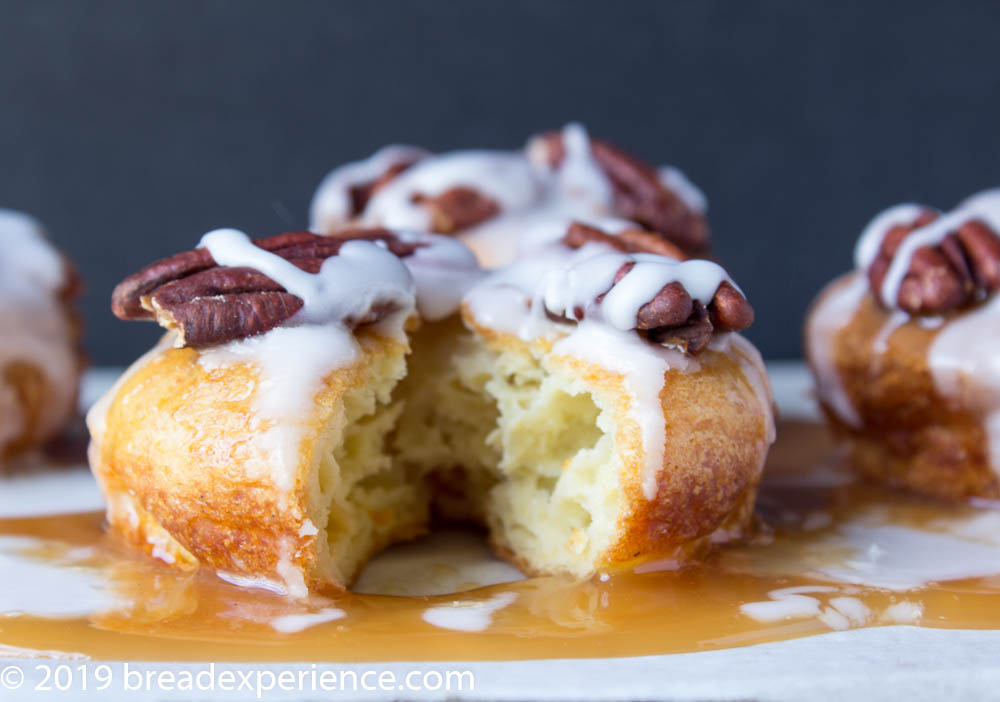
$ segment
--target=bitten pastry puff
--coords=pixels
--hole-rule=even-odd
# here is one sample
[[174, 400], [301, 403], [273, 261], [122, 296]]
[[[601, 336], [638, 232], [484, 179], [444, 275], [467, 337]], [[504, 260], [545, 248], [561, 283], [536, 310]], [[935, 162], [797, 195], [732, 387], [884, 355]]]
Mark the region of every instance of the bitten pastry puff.
[[815, 378], [819, 401], [834, 430], [851, 444], [853, 462], [862, 473], [896, 486], [943, 498], [1000, 497], [1000, 294], [1000, 189], [977, 194], [949, 213], [916, 204], [897, 205], [876, 216], [863, 232], [855, 249], [855, 270], [830, 284], [814, 303], [806, 322], [806, 352]]
[[311, 205], [311, 228], [318, 233], [332, 233], [346, 226], [365, 225], [416, 230], [456, 236], [473, 249], [485, 267], [493, 267], [509, 263], [519, 254], [558, 240], [571, 222], [576, 221], [616, 232], [626, 228], [652, 231], [688, 256], [704, 256], [711, 247], [705, 212], [708, 204], [703, 194], [677, 168], [666, 166], [657, 170], [602, 139], [591, 139], [583, 127], [573, 123], [561, 130], [532, 137], [522, 151], [472, 150], [433, 154], [417, 147], [395, 145], [384, 147], [369, 158], [334, 169], [319, 186]]
[[618, 236], [576, 222], [536, 254], [494, 271], [482, 271], [470, 250], [452, 237], [383, 229], [353, 229], [333, 238], [298, 232], [254, 240], [232, 229], [208, 233], [197, 249], [158, 262], [121, 282], [113, 296], [114, 313], [125, 319], [154, 319], [169, 330], [158, 346], [134, 364], [89, 414], [92, 465], [106, 498], [110, 527], [153, 555], [182, 567], [206, 566], [233, 582], [294, 594], [346, 588], [369, 558], [387, 545], [426, 532], [432, 511], [483, 523], [497, 552], [529, 573], [579, 576], [653, 561], [668, 568], [700, 555], [712, 544], [742, 538], [752, 524], [755, 493], [774, 430], [769, 384], [759, 354], [738, 332], [753, 321], [753, 308], [721, 267], [706, 260], [683, 261], [641, 251], [642, 237]]
[[79, 280], [71, 265], [47, 240], [40, 224], [29, 216], [0, 208], [0, 464], [15, 455], [39, 446], [56, 435], [75, 412], [80, 374], [83, 363], [80, 348], [80, 325], [72, 304], [79, 291]]

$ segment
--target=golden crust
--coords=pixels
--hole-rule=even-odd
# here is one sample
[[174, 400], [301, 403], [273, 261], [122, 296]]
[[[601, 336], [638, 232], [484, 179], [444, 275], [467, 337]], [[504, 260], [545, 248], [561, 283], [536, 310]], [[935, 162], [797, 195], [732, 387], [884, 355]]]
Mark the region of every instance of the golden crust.
[[[257, 368], [247, 363], [235, 363], [210, 369], [199, 364], [198, 350], [167, 347], [140, 360], [114, 390], [104, 418], [90, 419], [92, 433], [91, 464], [106, 496], [110, 526], [147, 553], [181, 565], [201, 564], [245, 579], [267, 581], [288, 591], [299, 585], [293, 573], [301, 573], [307, 589], [320, 589], [338, 584], [318, 581], [315, 576], [318, 543], [308, 526], [307, 488], [319, 458], [319, 434], [337, 408], [337, 401], [348, 389], [366, 382], [368, 365], [363, 362], [331, 372], [317, 391], [309, 415], [300, 418], [305, 428], [297, 465], [288, 470], [288, 491], [277, 489], [270, 473], [265, 472], [267, 457], [257, 454], [253, 438], [268, 429], [252, 406], [259, 390]], [[379, 354], [403, 354], [403, 346], [372, 335], [359, 338], [368, 360]], [[399, 538], [416, 534], [417, 530], [409, 528]]]
[[[137, 363], [109, 395], [109, 402], [92, 416], [92, 464], [107, 499], [111, 527], [148, 553], [183, 567], [207, 566], [247, 582], [269, 582], [289, 592], [345, 586], [325, 581], [316, 574], [320, 545], [308, 528], [308, 494], [322, 447], [319, 438], [345, 392], [369, 381], [368, 370], [377, 354], [404, 354], [402, 346], [377, 338], [361, 339], [366, 357], [357, 365], [332, 372], [317, 394], [309, 415], [301, 418], [308, 428], [288, 492], [280, 492], [253, 449], [253, 437], [265, 429], [252, 405], [258, 388], [256, 368], [244, 363], [208, 369], [199, 363], [199, 351], [162, 347]], [[603, 566], [625, 566], [652, 559], [687, 560], [709, 544], [741, 537], [752, 524], [754, 499], [769, 444], [770, 408], [744, 373], [754, 360], [736, 358], [740, 351], [705, 351], [699, 357], [700, 371], [667, 373], [660, 399], [666, 422], [666, 451], [656, 476], [657, 498], [647, 501], [641, 487], [646, 464], [638, 426], [631, 416], [630, 400], [621, 376], [571, 357], [554, 357], [551, 361], [571, 368], [616, 406], [619, 446], [626, 447], [621, 482], [627, 501], [612, 545], [599, 559]], [[413, 515], [401, 520], [388, 539], [393, 541], [414, 537], [426, 529], [426, 515]], [[494, 548], [523, 568], [528, 566], [494, 535]], [[494, 344], [524, 344], [520, 340], [479, 329]]]
[[[568, 366], [592, 388], [597, 388], [616, 405], [617, 445], [622, 448], [623, 466], [620, 478], [628, 503], [617, 526], [617, 539], [601, 558], [603, 566], [630, 565], [643, 560], [671, 558], [682, 561], [701, 552], [709, 539], [717, 543], [741, 538], [749, 532], [754, 519], [753, 506], [764, 463], [772, 439], [769, 435], [772, 408], [763, 402], [743, 371], [753, 360], [741, 365], [733, 356], [741, 351], [720, 352], [709, 348], [698, 355], [699, 371], [668, 370], [660, 396], [665, 422], [665, 450], [656, 479], [656, 498], [647, 501], [642, 486], [646, 465], [640, 431], [635, 421], [624, 377], [573, 357], [555, 357], [554, 362]], [[527, 344], [519, 338], [479, 326], [468, 313], [465, 321], [493, 345], [503, 349]], [[527, 565], [513, 556], [506, 544], [497, 541], [494, 531], [493, 543], [497, 551], [523, 568]], [[761, 367], [761, 383], [768, 383]]]
[[[849, 322], [834, 337], [832, 358], [840, 383], [862, 423], [856, 427], [844, 422], [822, 396], [819, 401], [835, 434], [850, 441], [852, 462], [861, 473], [895, 486], [946, 499], [957, 499], [970, 496], [1000, 498], [1000, 481], [991, 466], [982, 418], [968, 407], [939, 393], [928, 363], [928, 351], [942, 328], [926, 328], [911, 319], [884, 337], [891, 316], [867, 293]], [[841, 279], [831, 284], [819, 297], [808, 315], [814, 316], [829, 296], [836, 294], [849, 281]], [[806, 355], [814, 373], [818, 373], [816, 350], [811, 348], [812, 339], [806, 338]], [[885, 339], [884, 353], [876, 349], [878, 339]]]

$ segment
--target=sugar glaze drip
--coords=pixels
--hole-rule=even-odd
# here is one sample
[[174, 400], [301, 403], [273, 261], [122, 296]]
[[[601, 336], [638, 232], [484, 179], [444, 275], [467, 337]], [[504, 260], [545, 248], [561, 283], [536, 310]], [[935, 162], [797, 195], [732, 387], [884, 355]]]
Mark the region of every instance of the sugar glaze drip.
[[[500, 204], [500, 214], [461, 232], [462, 239], [490, 266], [506, 265], [522, 252], [533, 251], [559, 239], [572, 221], [580, 221], [613, 233], [636, 224], [615, 218], [613, 186], [591, 153], [589, 136], [583, 126], [572, 122], [562, 129], [564, 156], [559, 168], [552, 168], [539, 143], [531, 141], [525, 149], [514, 151], [459, 151], [424, 157], [374, 193], [356, 222], [363, 225], [426, 231], [431, 225], [429, 212], [413, 200], [419, 195], [433, 197], [453, 187], [472, 187]], [[336, 169], [321, 184], [312, 202], [312, 230], [329, 233], [346, 223], [343, 213], [348, 199], [346, 173], [363, 173], [366, 181], [378, 176], [376, 165], [397, 162], [412, 154], [399, 152], [400, 146], [378, 152], [372, 158]], [[708, 205], [704, 195], [675, 167], [665, 166], [658, 170], [659, 180], [695, 212], [703, 213]]]
[[[707, 305], [723, 281], [735, 285], [721, 267], [711, 262], [696, 260], [681, 262], [650, 254], [620, 254], [604, 244], [592, 242], [574, 251], [556, 243], [537, 250], [534, 254], [491, 273], [465, 296], [465, 307], [478, 324], [512, 334], [530, 342], [553, 342], [551, 353], [579, 358], [621, 375], [632, 400], [632, 415], [642, 433], [645, 465], [642, 484], [644, 496], [650, 501], [656, 497], [656, 476], [663, 464], [665, 425], [660, 394], [668, 371], [697, 372], [701, 367], [697, 358], [674, 348], [651, 343], [635, 333], [637, 311], [669, 282], [681, 282], [693, 298]], [[766, 376], [759, 355], [741, 353], [727, 340], [740, 337], [728, 334], [712, 348], [737, 359], [745, 376]], [[769, 397], [760, 399], [768, 422], [768, 441], [773, 441], [769, 388], [754, 377], [746, 377], [755, 390], [764, 389]], [[570, 317], [578, 307], [587, 310], [581, 323], [573, 325], [551, 319], [548, 313]], [[616, 273], [627, 262], [637, 264], [612, 288]], [[607, 292], [600, 304], [596, 297]]]

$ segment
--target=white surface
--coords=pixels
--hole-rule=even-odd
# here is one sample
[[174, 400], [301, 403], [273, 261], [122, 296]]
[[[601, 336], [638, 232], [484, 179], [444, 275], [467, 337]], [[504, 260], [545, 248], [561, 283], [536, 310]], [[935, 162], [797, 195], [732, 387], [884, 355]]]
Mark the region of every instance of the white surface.
[[[262, 697], [269, 700], [326, 699], [388, 700], [392, 699], [559, 700], [641, 699], [646, 700], [836, 700], [898, 699], [914, 702], [961, 699], [1000, 700], [1000, 631], [954, 631], [895, 626], [851, 630], [789, 641], [726, 650], [659, 656], [589, 660], [553, 660], [514, 662], [349, 664], [316, 666], [316, 670], [393, 672], [400, 677], [411, 671], [471, 671], [475, 676], [476, 690], [452, 693], [419, 691], [291, 692], [270, 691]], [[61, 480], [63, 490], [27, 490], [28, 475], [4, 481], [0, 493], [0, 515], [16, 508], [19, 513], [43, 508], [41, 496], [32, 503], [27, 497], [33, 493], [45, 496], [45, 512], [52, 512], [55, 494], [66, 508], [91, 509], [97, 492], [81, 470], [32, 477], [51, 486]], [[0, 700], [78, 699], [191, 700], [191, 692], [135, 691], [124, 694], [118, 686], [103, 692], [81, 692], [77, 686], [64, 692], [36, 693], [32, 687], [43, 678], [36, 661], [0, 659], [0, 672], [9, 665], [19, 666], [26, 679], [16, 692], [0, 689]], [[801, 363], [776, 363], [768, 365], [782, 416], [800, 418], [815, 417], [808, 375]], [[311, 672], [312, 665], [219, 665], [218, 670]], [[84, 393], [87, 400], [114, 378], [114, 372], [100, 370], [90, 375]], [[201, 671], [207, 666], [168, 664], [131, 664], [145, 671]], [[216, 692], [195, 694], [198, 699], [246, 699], [253, 694]], [[514, 577], [507, 571], [482, 574], [485, 579]], [[0, 653], [15, 657], [20, 652], [0, 649]], [[121, 663], [113, 667], [120, 676]]]

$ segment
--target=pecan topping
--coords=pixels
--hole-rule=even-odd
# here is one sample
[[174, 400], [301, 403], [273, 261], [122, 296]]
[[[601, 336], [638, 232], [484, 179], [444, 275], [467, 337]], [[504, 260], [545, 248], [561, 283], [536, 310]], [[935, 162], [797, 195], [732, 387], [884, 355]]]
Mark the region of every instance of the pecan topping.
[[370, 181], [349, 186], [349, 194], [351, 205], [351, 218], [358, 217], [364, 210], [373, 195], [403, 172], [419, 161], [418, 156], [410, 159], [397, 161], [388, 166], [378, 177]]
[[[206, 249], [195, 249], [156, 262], [123, 280], [112, 293], [112, 312], [123, 320], [150, 319], [169, 329], [178, 329], [180, 346], [203, 347], [265, 333], [286, 321], [302, 308], [304, 302], [261, 272], [248, 268], [218, 266]], [[424, 244], [404, 242], [385, 229], [348, 229], [329, 238], [304, 231], [288, 233], [252, 241], [256, 246], [284, 258], [305, 272], [318, 273], [325, 259], [338, 254], [344, 242], [352, 240], [382, 241], [392, 253], [402, 257], [409, 255]], [[375, 306], [367, 319], [346, 320], [351, 327], [378, 321], [393, 310]]]
[[[899, 308], [912, 315], [933, 315], [945, 313], [973, 304], [1000, 288], [1000, 236], [979, 218], [971, 217], [948, 233], [936, 244], [919, 247], [913, 252], [894, 301]], [[917, 230], [934, 222], [940, 215], [928, 209], [911, 223], [892, 227], [886, 232], [877, 255], [867, 271], [868, 278], [876, 299], [882, 300], [881, 291], [893, 261], [904, 241]]]
[[677, 246], [655, 233], [639, 229], [629, 229], [622, 231], [616, 235], [610, 235], [596, 228], [577, 222], [572, 222], [562, 240], [562, 243], [572, 249], [578, 249], [588, 243], [596, 242], [605, 244], [619, 251], [626, 253], [651, 253], [682, 261], [687, 257]]
[[500, 206], [496, 201], [473, 188], [460, 186], [455, 186], [434, 197], [418, 194], [413, 197], [413, 201], [427, 208], [431, 215], [431, 231], [442, 234], [453, 234], [478, 224], [499, 214]]
[[[744, 296], [728, 280], [722, 280], [707, 306], [692, 297], [681, 281], [669, 281], [651, 299], [640, 306], [636, 314], [635, 328], [638, 333], [654, 343], [675, 345], [692, 354], [697, 354], [705, 348], [715, 332], [741, 331], [751, 326], [754, 320], [754, 310]], [[573, 248], [578, 248], [589, 242], [598, 241], [610, 244], [618, 250], [631, 253], [626, 242], [621, 241], [621, 236], [611, 236], [591, 227], [574, 222], [562, 242]], [[614, 276], [611, 289], [597, 296], [594, 302], [600, 304], [606, 297], [636, 266], [637, 262], [631, 261], [622, 264]], [[586, 313], [586, 307], [578, 301], [573, 308], [559, 315], [548, 309], [549, 314], [565, 320], [581, 321]]]
[[744, 296], [727, 281], [723, 280], [707, 307], [697, 300], [693, 300], [681, 284], [676, 282], [667, 284], [651, 301], [640, 308], [637, 317], [637, 329], [655, 343], [675, 345], [694, 355], [703, 350], [715, 332], [741, 331], [752, 325], [754, 318], [754, 311]]
[[[690, 255], [705, 255], [710, 249], [709, 232], [705, 218], [693, 210], [671, 190], [663, 184], [653, 168], [606, 141], [591, 138], [590, 143], [591, 153], [611, 183], [614, 193], [616, 207], [620, 216], [637, 222], [660, 235]], [[548, 131], [535, 140], [536, 147], [550, 166], [558, 169], [565, 155], [562, 133]]]

